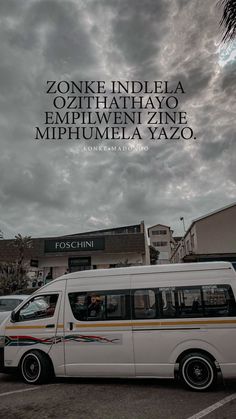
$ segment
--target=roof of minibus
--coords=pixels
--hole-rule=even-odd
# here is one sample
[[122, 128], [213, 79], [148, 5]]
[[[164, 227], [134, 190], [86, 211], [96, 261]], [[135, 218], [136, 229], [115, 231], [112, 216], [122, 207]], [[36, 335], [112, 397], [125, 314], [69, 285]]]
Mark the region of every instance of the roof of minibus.
[[82, 271], [78, 271], [61, 276], [52, 281], [53, 282], [63, 280], [68, 280], [76, 278], [86, 278], [92, 277], [126, 275], [138, 274], [147, 273], [160, 273], [188, 271], [197, 271], [214, 270], [231, 269], [235, 272], [231, 263], [221, 261], [223, 262], [204, 262], [180, 264], [153, 265], [144, 265], [138, 266], [117, 268], [103, 269], [86, 270]]

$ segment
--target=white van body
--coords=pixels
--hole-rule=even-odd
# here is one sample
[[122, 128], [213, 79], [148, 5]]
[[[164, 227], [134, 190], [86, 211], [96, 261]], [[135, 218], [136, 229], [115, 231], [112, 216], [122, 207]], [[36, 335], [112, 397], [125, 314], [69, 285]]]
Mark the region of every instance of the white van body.
[[3, 322], [4, 319], [9, 316], [10, 312], [18, 306], [21, 302], [29, 297], [29, 295], [25, 295], [21, 294], [19, 295], [8, 295], [0, 296], [0, 323]]
[[[179, 366], [181, 378], [188, 387], [198, 391], [210, 388], [215, 382], [218, 369], [224, 378], [236, 377], [236, 314], [235, 307], [236, 285], [236, 274], [231, 264], [227, 262], [211, 262], [205, 263], [145, 266], [76, 272], [62, 276], [38, 290], [19, 306], [10, 318], [6, 319], [0, 326], [0, 372], [10, 372], [19, 367], [24, 379], [29, 383], [38, 383], [46, 380], [50, 369], [58, 377], [141, 377], [174, 378]], [[34, 313], [35, 306], [50, 300], [57, 300], [50, 315], [45, 315], [45, 307]], [[88, 312], [93, 300], [100, 310], [103, 305], [103, 317], [97, 318]], [[83, 300], [82, 311], [75, 312], [75, 299]]]

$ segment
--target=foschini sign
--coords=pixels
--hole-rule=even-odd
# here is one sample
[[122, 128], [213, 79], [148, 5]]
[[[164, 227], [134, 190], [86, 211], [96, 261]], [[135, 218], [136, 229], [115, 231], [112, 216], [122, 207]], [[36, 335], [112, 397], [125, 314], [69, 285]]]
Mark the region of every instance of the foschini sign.
[[58, 252], [87, 251], [104, 250], [105, 248], [105, 239], [104, 237], [96, 238], [98, 237], [94, 238], [88, 237], [90, 238], [82, 237], [84, 238], [62, 239], [55, 239], [45, 240], [45, 244], [44, 249], [45, 253], [48, 252]]

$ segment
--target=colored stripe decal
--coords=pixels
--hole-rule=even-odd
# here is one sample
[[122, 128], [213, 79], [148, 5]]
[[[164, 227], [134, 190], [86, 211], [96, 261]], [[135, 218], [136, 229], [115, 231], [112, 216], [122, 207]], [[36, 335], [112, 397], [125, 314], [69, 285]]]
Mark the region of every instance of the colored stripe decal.
[[[222, 320], [199, 320], [193, 321], [186, 320], [176, 321], [149, 321], [121, 322], [117, 323], [109, 322], [103, 322], [97, 323], [93, 322], [89, 323], [76, 323], [75, 326], [77, 328], [101, 328], [122, 327], [140, 327], [151, 326], [149, 327], [157, 326], [161, 327], [170, 326], [190, 326], [195, 325], [199, 326], [204, 325], [212, 325], [231, 324], [236, 325], [236, 320]], [[28, 329], [45, 329], [47, 325], [15, 325], [13, 326], [7, 326], [6, 328], [7, 330]], [[59, 324], [56, 328], [64, 328], [64, 324]]]
[[39, 344], [46, 345], [51, 345], [65, 342], [67, 343], [72, 341], [78, 343], [88, 343], [111, 344], [116, 344], [122, 342], [122, 338], [115, 336], [113, 338], [109, 337], [93, 335], [84, 335], [80, 334], [76, 335], [74, 334], [72, 335], [63, 336], [59, 336], [44, 338], [39, 338], [31, 336], [9, 336], [5, 337], [5, 346], [31, 346]]

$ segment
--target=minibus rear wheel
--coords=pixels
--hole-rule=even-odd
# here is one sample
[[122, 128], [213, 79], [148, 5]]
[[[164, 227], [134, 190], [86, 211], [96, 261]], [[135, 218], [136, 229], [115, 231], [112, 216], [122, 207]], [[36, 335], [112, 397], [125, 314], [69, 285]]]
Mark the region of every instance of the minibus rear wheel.
[[182, 383], [188, 388], [192, 390], [199, 391], [204, 391], [212, 389], [216, 385], [217, 379], [217, 371], [216, 366], [214, 362], [211, 358], [204, 354], [199, 352], [193, 352], [195, 353], [190, 353], [182, 358], [179, 364], [179, 373]]
[[41, 384], [49, 381], [52, 375], [52, 366], [50, 360], [47, 355], [37, 350], [33, 350], [26, 353], [23, 357], [20, 364], [20, 368], [21, 374], [25, 382], [29, 384]]

